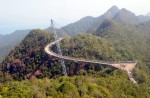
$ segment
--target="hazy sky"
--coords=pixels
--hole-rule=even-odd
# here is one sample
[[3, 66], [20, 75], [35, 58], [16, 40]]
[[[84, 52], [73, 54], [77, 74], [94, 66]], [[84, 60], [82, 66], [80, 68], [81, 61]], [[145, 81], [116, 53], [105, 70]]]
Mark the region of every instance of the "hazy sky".
[[55, 21], [61, 25], [65, 25], [72, 22], [76, 21], [85, 16], [94, 16], [94, 17], [98, 16], [102, 14], [106, 11], [112, 6], [115, 5], [119, 7], [121, 10], [121, 8], [125, 8], [133, 12], [137, 15], [141, 14], [145, 15], [146, 13], [150, 12], [150, 1], [148, 0], [0, 0], [0, 34], [4, 34], [11, 33], [16, 30], [21, 29], [42, 28], [47, 28], [50, 24], [50, 19], [54, 19]]

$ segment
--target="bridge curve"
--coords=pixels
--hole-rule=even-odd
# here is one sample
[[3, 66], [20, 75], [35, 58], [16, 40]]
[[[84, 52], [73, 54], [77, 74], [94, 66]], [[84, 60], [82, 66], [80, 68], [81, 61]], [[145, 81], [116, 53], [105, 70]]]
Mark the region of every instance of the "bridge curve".
[[78, 58], [66, 56], [60, 55], [52, 51], [50, 48], [57, 43], [63, 40], [63, 38], [59, 38], [59, 39], [46, 45], [45, 50], [46, 53], [50, 55], [61, 59], [70, 60], [76, 62], [83, 62], [87, 63], [100, 64], [111, 66], [116, 68], [119, 69], [126, 71], [128, 75], [130, 80], [134, 83], [138, 83], [134, 80], [132, 73], [133, 68], [135, 67], [137, 63], [135, 62], [129, 62], [125, 61], [121, 63], [110, 62], [99, 60], [100, 61], [96, 60], [92, 60], [88, 59]]

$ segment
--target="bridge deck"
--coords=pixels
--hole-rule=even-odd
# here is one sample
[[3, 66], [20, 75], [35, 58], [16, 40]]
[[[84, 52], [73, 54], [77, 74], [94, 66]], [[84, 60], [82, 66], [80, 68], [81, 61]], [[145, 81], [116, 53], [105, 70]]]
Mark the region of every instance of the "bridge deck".
[[45, 48], [45, 51], [46, 53], [55, 57], [67, 60], [70, 60], [76, 62], [83, 62], [87, 63], [100, 64], [111, 66], [122, 70], [127, 71], [128, 77], [129, 75], [129, 79], [134, 83], [138, 83], [134, 80], [132, 73], [131, 75], [132, 71], [132, 70], [136, 65], [138, 63], [134, 62], [124, 61], [120, 63], [112, 62], [114, 63], [105, 61], [100, 60], [102, 61], [98, 60], [100, 61], [96, 60], [92, 60], [88, 59], [78, 58], [66, 56], [64, 56], [57, 54], [50, 49], [53, 45], [61, 41], [62, 39], [63, 41], [63, 38], [59, 38], [59, 39], [53, 42], [48, 44]]

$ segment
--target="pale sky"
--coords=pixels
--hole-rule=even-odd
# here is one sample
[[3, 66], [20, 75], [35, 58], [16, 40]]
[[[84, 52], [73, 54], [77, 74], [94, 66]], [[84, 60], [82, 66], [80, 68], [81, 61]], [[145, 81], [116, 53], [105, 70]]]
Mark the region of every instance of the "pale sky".
[[49, 27], [50, 23], [50, 19], [54, 20], [58, 23], [63, 26], [76, 21], [86, 16], [91, 16], [95, 17], [99, 16], [108, 10], [111, 6], [115, 5], [119, 8], [125, 8], [133, 12], [137, 15], [141, 15], [140, 14], [144, 15], [149, 12], [150, 12], [150, 1], [148, 0], [0, 0], [0, 34], [6, 34], [11, 33], [16, 30], [29, 29], [39, 28], [43, 29]]

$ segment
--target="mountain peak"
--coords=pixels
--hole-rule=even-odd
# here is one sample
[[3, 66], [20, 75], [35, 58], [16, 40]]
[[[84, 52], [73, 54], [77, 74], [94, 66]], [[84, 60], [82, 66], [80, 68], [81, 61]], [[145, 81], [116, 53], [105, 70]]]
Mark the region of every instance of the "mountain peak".
[[121, 11], [129, 11], [127, 9], [123, 8], [122, 7]]
[[115, 5], [110, 8], [111, 9], [118, 9], [116, 10], [120, 9]]
[[114, 19], [120, 23], [123, 24], [136, 24], [138, 22], [135, 14], [128, 10], [124, 8], [122, 9], [115, 15]]
[[116, 6], [112, 6], [107, 12], [112, 12], [110, 13], [116, 14], [119, 10], [120, 9]]
[[104, 19], [102, 20], [109, 19], [110, 19], [114, 17], [119, 11], [119, 10], [117, 6], [112, 6], [103, 16]]

